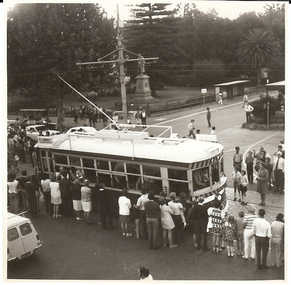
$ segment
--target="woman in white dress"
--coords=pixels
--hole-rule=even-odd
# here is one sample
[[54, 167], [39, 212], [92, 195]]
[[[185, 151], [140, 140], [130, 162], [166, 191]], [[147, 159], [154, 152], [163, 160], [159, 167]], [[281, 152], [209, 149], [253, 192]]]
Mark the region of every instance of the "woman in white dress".
[[161, 213], [161, 222], [163, 230], [163, 238], [165, 248], [167, 245], [167, 241], [169, 241], [169, 244], [170, 248], [173, 248], [178, 246], [173, 244], [172, 234], [172, 230], [175, 226], [171, 214], [173, 214], [173, 210], [167, 205], [166, 200], [167, 199], [165, 199], [161, 201], [161, 207], [160, 205]]
[[[59, 205], [62, 204], [60, 188], [59, 187], [59, 182], [56, 181], [56, 177], [54, 174], [51, 179], [51, 182], [49, 183], [51, 191], [51, 202], [53, 205], [53, 217], [55, 217], [56, 218], [62, 216], [60, 215], [59, 214]], [[58, 178], [60, 177], [59, 175]]]
[[92, 210], [92, 204], [91, 199], [92, 191], [89, 187], [89, 181], [90, 180], [86, 179], [84, 181], [84, 185], [85, 186], [81, 187], [81, 202], [84, 214], [84, 217], [87, 224], [92, 224], [92, 222], [90, 220], [90, 213]]

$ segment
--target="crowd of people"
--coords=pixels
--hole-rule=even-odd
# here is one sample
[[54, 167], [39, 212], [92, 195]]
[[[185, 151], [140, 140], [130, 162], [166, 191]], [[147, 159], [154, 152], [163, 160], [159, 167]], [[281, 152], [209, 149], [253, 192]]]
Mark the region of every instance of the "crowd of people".
[[[238, 200], [243, 205], [247, 205], [246, 196], [248, 184], [253, 184], [255, 179], [257, 183], [257, 192], [260, 193], [261, 199], [260, 206], [265, 206], [267, 193], [271, 191], [277, 192], [283, 194], [284, 192], [284, 182], [285, 160], [285, 153], [284, 142], [280, 141], [278, 148], [274, 153], [273, 158], [265, 151], [263, 147], [260, 147], [258, 152], [254, 151], [248, 151], [248, 152], [244, 159], [239, 147], [235, 147], [235, 152], [233, 156], [233, 163], [234, 171], [230, 174], [233, 181], [234, 196], [233, 200], [237, 202], [237, 193], [239, 197]], [[243, 162], [245, 165], [245, 170], [242, 170]], [[258, 173], [254, 174], [254, 169]]]
[[163, 190], [157, 200], [153, 191], [147, 192], [143, 187], [140, 198], [133, 202], [128, 196], [127, 190], [123, 188], [117, 202], [113, 199], [112, 194], [103, 183], [97, 183], [93, 190], [89, 186], [89, 180], [78, 177], [74, 167], [70, 169], [69, 174], [62, 166], [59, 172], [51, 175], [45, 174], [28, 176], [26, 170], [22, 171], [21, 176], [17, 178], [15, 173], [8, 173], [8, 182], [9, 212], [17, 213], [29, 210], [32, 219], [37, 218], [40, 210], [39, 203], [40, 197], [44, 197], [45, 211], [54, 218], [58, 218], [62, 215], [68, 218], [75, 217], [76, 221], [83, 221], [92, 226], [91, 213], [94, 207], [98, 213], [100, 225], [105, 229], [113, 230], [113, 218], [114, 208], [118, 206], [120, 226], [123, 237], [128, 238], [133, 237], [131, 220], [134, 219], [134, 225], [135, 237], [148, 240], [149, 248], [155, 250], [160, 248], [160, 240], [163, 240], [163, 247], [172, 249], [185, 244], [185, 231], [190, 231], [193, 237], [193, 245], [198, 250], [207, 251], [211, 249], [207, 246], [208, 234], [212, 235], [212, 251], [219, 253], [225, 248], [229, 257], [233, 257], [236, 253], [244, 259], [257, 259], [257, 265], [259, 269], [268, 268], [266, 261], [269, 248], [271, 245], [271, 266], [282, 266], [284, 258], [284, 216], [281, 212], [271, 224], [264, 219], [265, 211], [262, 207], [257, 213], [254, 205], [248, 204], [246, 212], [240, 210], [235, 217], [225, 212], [219, 199], [215, 199], [209, 207], [204, 204], [204, 199], [201, 195], [197, 200], [192, 199], [192, 207], [188, 210], [186, 196], [182, 191], [178, 198], [175, 192], [170, 192], [169, 199]]
[[33, 167], [37, 168], [37, 158], [36, 153], [34, 149], [35, 142], [30, 138], [26, 136], [25, 128], [20, 126], [20, 122], [18, 118], [17, 118], [14, 123], [10, 125], [7, 129], [7, 163], [8, 171], [18, 172], [18, 162], [26, 163], [27, 160], [31, 163]]

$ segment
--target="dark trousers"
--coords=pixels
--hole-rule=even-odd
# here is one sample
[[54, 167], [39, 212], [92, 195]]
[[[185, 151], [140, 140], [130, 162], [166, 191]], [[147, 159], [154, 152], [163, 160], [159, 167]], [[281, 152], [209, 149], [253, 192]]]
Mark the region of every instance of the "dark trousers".
[[246, 112], [246, 122], [249, 123], [251, 122], [251, 112]]
[[145, 239], [148, 239], [147, 225], [146, 222], [146, 211], [144, 210], [139, 210], [140, 215], [140, 219], [141, 233], [141, 237]]
[[276, 191], [281, 191], [281, 193], [284, 189], [284, 174], [281, 169], [277, 169], [273, 171], [275, 172], [274, 173], [276, 184]]
[[253, 163], [247, 163], [246, 166], [246, 168], [248, 180], [251, 184], [253, 181]]
[[184, 229], [183, 222], [181, 216], [182, 215], [172, 215], [173, 220], [175, 225], [175, 228], [173, 230], [173, 242], [176, 244], [178, 244], [182, 242], [185, 242], [184, 233]]
[[37, 218], [37, 201], [36, 196], [27, 196], [29, 209], [32, 218]]
[[196, 234], [195, 234], [197, 246], [198, 250], [202, 245], [202, 250], [206, 250], [207, 248], [207, 233], [206, 228], [207, 230], [207, 224], [203, 223], [199, 221], [196, 221], [194, 222], [195, 226]]
[[157, 242], [158, 224], [158, 218], [147, 218], [146, 221], [148, 234], [148, 238], [150, 247], [151, 248], [157, 247]]
[[45, 209], [47, 213], [50, 213], [52, 208], [51, 199], [51, 193], [49, 191], [45, 191], [43, 192], [45, 203]]
[[[262, 266], [260, 265], [266, 266], [268, 250], [269, 248], [269, 238], [267, 237], [261, 237], [255, 236], [256, 255], [257, 257], [257, 266]], [[261, 258], [261, 254], [262, 252], [262, 256]]]
[[71, 217], [72, 215], [72, 200], [69, 193], [65, 193], [61, 192], [62, 206], [62, 211], [63, 215], [65, 215], [67, 217]]
[[241, 172], [241, 162], [233, 162], [233, 166], [236, 167], [238, 167], [238, 171]]
[[101, 207], [100, 212], [100, 221], [102, 225], [103, 228], [106, 229], [108, 228], [112, 230], [113, 228], [113, 223], [112, 212], [107, 210], [108, 209], [102, 209]]
[[19, 209], [22, 209], [23, 207], [23, 194], [21, 189], [20, 191], [18, 191], [19, 206]]
[[211, 122], [210, 118], [207, 118], [208, 126], [209, 127], [211, 127]]

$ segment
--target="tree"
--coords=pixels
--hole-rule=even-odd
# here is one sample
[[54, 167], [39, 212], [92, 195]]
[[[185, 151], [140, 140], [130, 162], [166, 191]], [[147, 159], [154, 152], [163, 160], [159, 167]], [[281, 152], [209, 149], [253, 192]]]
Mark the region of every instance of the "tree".
[[239, 44], [237, 51], [238, 59], [241, 65], [245, 66], [250, 68], [257, 69], [257, 75], [258, 85], [262, 84], [261, 83], [261, 77], [260, 70], [262, 67], [266, 67], [270, 64], [276, 61], [280, 54], [280, 46], [278, 41], [276, 37], [270, 32], [268, 30], [256, 28], [250, 31], [243, 36]]
[[[152, 96], [156, 96], [156, 85], [159, 81], [163, 81], [170, 76], [171, 71], [174, 70], [181, 57], [181, 51], [175, 40], [178, 35], [178, 31], [177, 27], [178, 19], [174, 17], [176, 10], [174, 9], [168, 9], [169, 4], [165, 3], [159, 4], [143, 3], [145, 4], [136, 5], [132, 10], [132, 12], [134, 19], [128, 21], [124, 31], [124, 43], [127, 49], [145, 57], [160, 57], [156, 64], [146, 64], [146, 72], [150, 77], [150, 83]], [[132, 67], [128, 69], [128, 75], [136, 75], [136, 68]]]
[[196, 82], [196, 86], [206, 87], [217, 83], [221, 82], [222, 79], [224, 74], [223, 67], [223, 63], [221, 60], [217, 59], [210, 59], [208, 60], [200, 60], [196, 62], [193, 68], [193, 70], [195, 73]]
[[54, 69], [62, 73], [71, 82], [73, 82], [75, 87], [80, 88], [88, 83], [92, 88], [96, 87], [96, 76], [102, 76], [101, 68], [97, 69], [98, 74], [89, 72], [80, 72], [76, 66], [76, 62], [87, 61], [96, 61], [99, 56], [106, 54], [114, 49], [115, 45], [115, 32], [113, 28], [112, 20], [105, 18], [105, 14], [97, 4], [57, 4], [51, 3], [47, 4], [37, 3], [38, 4], [17, 4], [12, 10], [8, 12], [7, 27], [7, 37], [8, 83], [9, 89], [23, 87], [36, 90], [36, 94], [45, 91], [52, 93], [51, 91], [59, 88], [58, 80], [55, 76], [51, 74], [50, 70]]

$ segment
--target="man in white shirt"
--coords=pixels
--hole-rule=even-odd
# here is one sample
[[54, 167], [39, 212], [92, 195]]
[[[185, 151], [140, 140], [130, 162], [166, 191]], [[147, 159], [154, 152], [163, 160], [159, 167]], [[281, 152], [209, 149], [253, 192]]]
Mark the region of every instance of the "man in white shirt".
[[129, 234], [128, 225], [130, 221], [130, 214], [131, 202], [129, 198], [127, 198], [127, 191], [128, 190], [124, 189], [121, 191], [121, 195], [118, 200], [119, 210], [119, 220], [121, 224], [121, 228], [123, 233], [123, 237], [131, 237], [132, 235], [130, 232]]
[[195, 121], [193, 118], [188, 126], [189, 133], [188, 136], [190, 139], [191, 135], [194, 140], [196, 137], [194, 133], [195, 127]]
[[141, 237], [145, 239], [147, 239], [148, 234], [147, 231], [146, 218], [146, 214], [145, 210], [144, 205], [145, 202], [149, 201], [147, 191], [143, 186], [141, 191], [142, 195], [138, 198], [136, 205], [139, 210], [140, 216], [141, 233]]
[[[256, 254], [257, 258], [257, 265], [258, 269], [267, 269], [269, 268], [266, 263], [267, 262], [267, 258], [269, 247], [269, 240], [272, 236], [271, 231], [271, 226], [269, 222], [265, 220], [264, 215], [265, 217], [265, 210], [263, 209], [259, 209], [259, 218], [255, 219], [253, 223], [251, 233], [256, 236], [255, 237]], [[262, 259], [261, 256], [261, 251], [262, 253]]]
[[275, 179], [276, 188], [275, 192], [278, 192], [283, 193], [284, 187], [284, 166], [285, 162], [284, 158], [281, 157], [282, 153], [278, 151], [274, 159], [273, 168]]
[[246, 113], [246, 122], [249, 123], [251, 122], [251, 113], [254, 109], [247, 101], [245, 105], [244, 104], [244, 109]]

